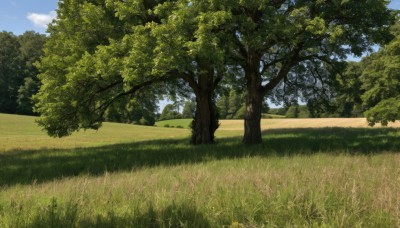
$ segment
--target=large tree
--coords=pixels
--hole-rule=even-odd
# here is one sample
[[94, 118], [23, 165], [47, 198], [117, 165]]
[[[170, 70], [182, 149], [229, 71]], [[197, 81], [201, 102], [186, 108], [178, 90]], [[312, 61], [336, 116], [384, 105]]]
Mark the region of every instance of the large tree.
[[[108, 53], [107, 49], [96, 48], [102, 45], [114, 45], [111, 40], [122, 37], [124, 32], [131, 29], [128, 25], [119, 22], [115, 15], [114, 10], [107, 8], [104, 0], [65, 0], [59, 2], [57, 11], [58, 17], [48, 28], [49, 37], [44, 48], [44, 55], [38, 65], [40, 72], [39, 78], [42, 84], [38, 93], [34, 97], [36, 110], [41, 116], [38, 124], [44, 127], [51, 136], [65, 136], [81, 128], [99, 128], [105, 112], [104, 105], [110, 105], [108, 100], [114, 100], [121, 91], [128, 90], [129, 84], [125, 85], [116, 69], [121, 63], [112, 59], [110, 61], [97, 64], [97, 69], [94, 68], [95, 60], [90, 56], [97, 51], [104, 54], [104, 59], [123, 51], [115, 51]], [[131, 20], [140, 23], [141, 17], [132, 16]], [[85, 75], [90, 71], [91, 75]]]
[[230, 14], [217, 8], [208, 2], [204, 1], [191, 1], [181, 0], [174, 3], [169, 2], [158, 6], [155, 11], [155, 14], [161, 17], [165, 14], [169, 15], [160, 23], [146, 24], [142, 37], [136, 39], [140, 40], [141, 46], [134, 49], [135, 54], [130, 56], [129, 60], [131, 64], [130, 69], [147, 69], [147, 71], [141, 74], [156, 77], [167, 77], [171, 75], [184, 83], [191, 88], [196, 100], [196, 109], [192, 125], [192, 135], [191, 142], [194, 144], [202, 144], [214, 142], [214, 133], [218, 127], [218, 117], [215, 102], [215, 90], [219, 83], [226, 74], [225, 61], [225, 53], [227, 46], [223, 41], [227, 35], [224, 30], [219, 30], [219, 26], [229, 19]]
[[[325, 65], [333, 66], [351, 54], [359, 56], [375, 43], [385, 42], [390, 39], [389, 26], [393, 21], [393, 13], [387, 9], [388, 2], [384, 0], [371, 1], [367, 0], [358, 1], [354, 0], [326, 0], [316, 1], [294, 0], [265, 0], [255, 1], [251, 0], [235, 1], [225, 0], [226, 8], [233, 14], [233, 28], [231, 33], [235, 46], [231, 55], [243, 69], [247, 87], [247, 93], [245, 123], [245, 130], [243, 142], [249, 144], [261, 142], [261, 132], [260, 125], [262, 100], [277, 87], [294, 82], [298, 85], [315, 80], [315, 87], [321, 86], [318, 72], [319, 67]], [[300, 71], [299, 68], [314, 69]], [[311, 75], [310, 71], [316, 73]]]
[[393, 122], [400, 119], [400, 38], [400, 34], [391, 43], [387, 45], [377, 53], [368, 58], [369, 60], [365, 68], [362, 73], [361, 79], [362, 83], [362, 89], [365, 91], [362, 95], [363, 105], [366, 110], [365, 115], [370, 125], [372, 126], [376, 123], [380, 123], [385, 126], [390, 122]]
[[[192, 143], [197, 144], [210, 143], [214, 142], [214, 133], [219, 125], [214, 102], [214, 90], [224, 75], [224, 46], [219, 37], [226, 35], [223, 31], [215, 32], [215, 28], [226, 19], [226, 12], [211, 10], [212, 4], [205, 4], [201, 2], [177, 1], [148, 1], [138, 0], [118, 1], [114, 0], [100, 1], [78, 1], [66, 0], [59, 3], [58, 13], [59, 17], [49, 28], [50, 37], [45, 49], [45, 55], [40, 64], [41, 73], [40, 78], [43, 85], [35, 98], [37, 102], [37, 111], [41, 113], [39, 123], [53, 136], [64, 136], [82, 128], [99, 128], [109, 107], [125, 97], [132, 97], [139, 91], [160, 82], [186, 83], [194, 92], [197, 105], [193, 125]], [[159, 86], [154, 93], [165, 92], [165, 87]]]
[[400, 94], [400, 37], [400, 24], [398, 19], [397, 23], [391, 27], [391, 31], [395, 38], [388, 44], [380, 48], [379, 51], [363, 58], [359, 63], [350, 63], [347, 67], [345, 75], [349, 76], [350, 81], [346, 79], [342, 86], [345, 91], [341, 91], [340, 97], [344, 97], [351, 102], [362, 103], [362, 109], [371, 127], [377, 123], [385, 125], [392, 121], [400, 120], [400, 108], [399, 104]]

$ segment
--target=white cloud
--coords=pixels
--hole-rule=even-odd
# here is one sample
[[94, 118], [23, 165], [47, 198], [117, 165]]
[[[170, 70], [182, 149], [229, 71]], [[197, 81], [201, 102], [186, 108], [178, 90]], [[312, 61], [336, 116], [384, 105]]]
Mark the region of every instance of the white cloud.
[[38, 27], [47, 28], [47, 25], [52, 22], [52, 20], [56, 18], [57, 16], [56, 12], [54, 11], [52, 11], [47, 14], [29, 13], [27, 15], [27, 19], [31, 21], [34, 25]]

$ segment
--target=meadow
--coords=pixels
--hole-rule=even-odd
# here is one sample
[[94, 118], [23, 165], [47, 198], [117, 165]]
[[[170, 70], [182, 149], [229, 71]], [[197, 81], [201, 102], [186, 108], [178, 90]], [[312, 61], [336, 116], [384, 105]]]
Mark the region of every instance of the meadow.
[[98, 131], [83, 131], [66, 138], [58, 139], [50, 138], [36, 126], [32, 117], [0, 114], [0, 227], [294, 227], [400, 227], [400, 132], [396, 123], [387, 128], [368, 128], [364, 119], [274, 119], [262, 120], [263, 144], [245, 147], [240, 141], [243, 130], [243, 121], [233, 120], [223, 120], [217, 132], [217, 143], [213, 145], [192, 146], [188, 144], [190, 131], [188, 129], [141, 126], [107, 123]]

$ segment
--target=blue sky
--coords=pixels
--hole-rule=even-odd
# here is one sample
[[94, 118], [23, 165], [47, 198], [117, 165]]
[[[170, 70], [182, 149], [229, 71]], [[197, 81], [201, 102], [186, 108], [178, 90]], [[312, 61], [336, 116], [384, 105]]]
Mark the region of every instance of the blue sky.
[[57, 7], [57, 0], [0, 0], [0, 31], [4, 31], [12, 32], [17, 35], [21, 34], [28, 30], [33, 30], [41, 33], [45, 33], [46, 29], [46, 24], [50, 22], [55, 16], [55, 11]]
[[[55, 16], [55, 12], [57, 5], [58, 0], [0, 0], [0, 31], [7, 31], [12, 32], [17, 35], [21, 34], [28, 30], [33, 30], [41, 33], [45, 33], [46, 29], [46, 24], [50, 22]], [[392, 0], [389, 7], [396, 9], [400, 9], [400, 0]]]

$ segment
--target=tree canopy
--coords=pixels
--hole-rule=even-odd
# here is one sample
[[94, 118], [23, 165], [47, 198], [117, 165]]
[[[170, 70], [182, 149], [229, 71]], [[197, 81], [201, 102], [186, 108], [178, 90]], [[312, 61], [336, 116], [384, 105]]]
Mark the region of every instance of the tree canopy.
[[[139, 90], [159, 82], [182, 80], [191, 88], [196, 97], [197, 105], [194, 128], [193, 143], [209, 143], [213, 141], [215, 131], [218, 126], [218, 121], [216, 116], [213, 91], [224, 75], [223, 44], [218, 41], [218, 37], [226, 33], [216, 33], [212, 30], [225, 20], [223, 13], [208, 12], [200, 2], [191, 4], [186, 1], [146, 1], [134, 0], [122, 2], [121, 1], [64, 1], [60, 3], [58, 12], [61, 16], [49, 27], [50, 37], [45, 48], [45, 56], [40, 63], [42, 87], [36, 96], [37, 106], [36, 110], [42, 114], [39, 123], [53, 136], [64, 136], [82, 128], [99, 128], [104, 118], [104, 114], [111, 105], [127, 96], [132, 98]], [[160, 93], [165, 87], [159, 86], [156, 93]]]
[[263, 98], [277, 89], [285, 89], [293, 86], [299, 90], [303, 89], [303, 94], [309, 90], [319, 89], [323, 91], [324, 83], [323, 79], [335, 74], [327, 74], [322, 78], [321, 68], [334, 70], [337, 63], [344, 60], [348, 54], [360, 55], [376, 43], [384, 43], [393, 38], [389, 32], [390, 25], [394, 22], [394, 15], [387, 7], [388, 2], [383, 0], [375, 1], [290, 1], [282, 0], [272, 1], [267, 0], [263, 1], [224, 1], [229, 9], [233, 16], [231, 33], [234, 46], [232, 54], [237, 59], [237, 63], [242, 67], [247, 86], [247, 94], [245, 122], [245, 134], [243, 139], [244, 143], [261, 143], [261, 131], [260, 127], [261, 109]]
[[45, 47], [45, 54], [39, 65], [42, 85], [40, 91], [35, 97], [37, 111], [41, 113], [39, 124], [53, 136], [64, 136], [82, 128], [99, 128], [107, 111], [116, 102], [128, 102], [143, 90], [151, 88], [155, 95], [165, 93], [168, 88], [165, 83], [178, 84], [175, 89], [190, 89], [195, 96], [196, 104], [193, 126], [192, 143], [197, 144], [214, 142], [214, 133], [218, 126], [218, 116], [215, 103], [217, 88], [227, 77], [232, 81], [238, 80], [246, 88], [245, 133], [243, 141], [247, 143], [261, 143], [260, 121], [263, 103], [266, 97], [291, 94], [309, 99], [319, 96], [316, 92], [328, 90], [326, 84], [332, 82], [343, 61], [348, 54], [360, 55], [376, 43], [385, 43], [391, 39], [390, 26], [394, 20], [394, 15], [387, 7], [387, 0], [351, 0], [314, 1], [294, 0], [225, 0], [221, 1], [207, 0], [177, 0], [173, 1], [117, 0], [64, 0], [59, 3], [58, 17], [49, 28], [50, 37]]
[[397, 36], [393, 41], [377, 53], [369, 57], [369, 61], [361, 75], [362, 85], [362, 89], [365, 91], [362, 95], [363, 105], [366, 110], [365, 114], [370, 125], [374, 125], [376, 123], [380, 123], [385, 126], [391, 121], [392, 122], [400, 119], [400, 102], [399, 104], [400, 96], [400, 36]]

